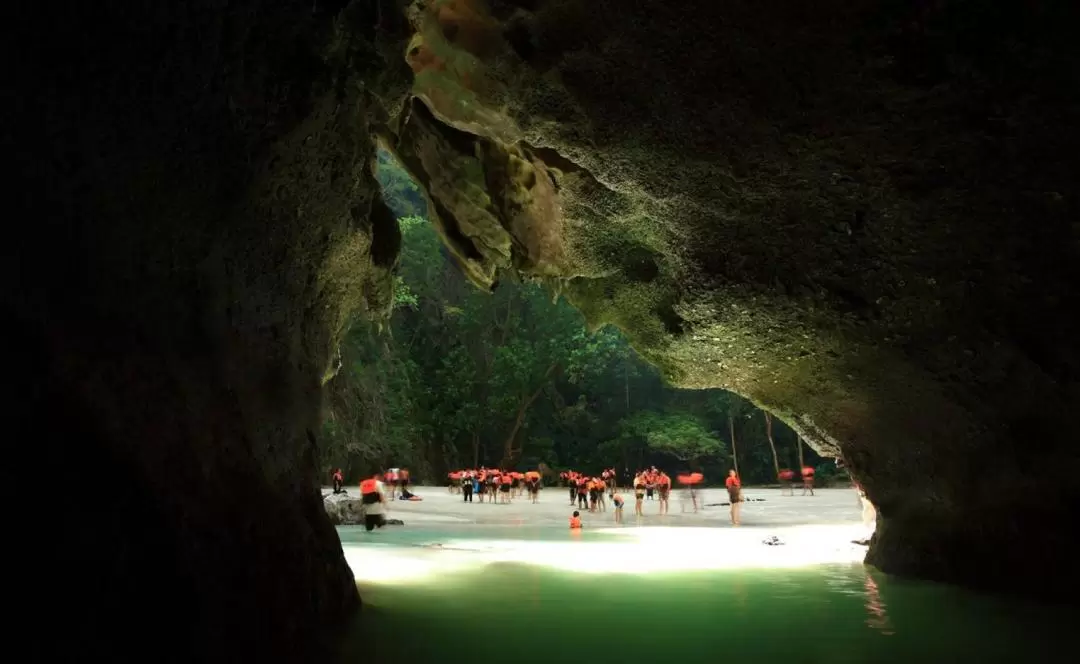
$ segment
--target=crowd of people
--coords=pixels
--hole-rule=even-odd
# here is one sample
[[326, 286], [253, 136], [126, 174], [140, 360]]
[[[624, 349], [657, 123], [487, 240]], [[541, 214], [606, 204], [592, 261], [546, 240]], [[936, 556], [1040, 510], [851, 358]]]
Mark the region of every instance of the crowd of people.
[[458, 493], [462, 495], [464, 502], [487, 502], [491, 504], [502, 503], [510, 503], [515, 498], [528, 493], [533, 503], [538, 502], [542, 473], [538, 471], [517, 472], [482, 467], [477, 469], [453, 471], [448, 474], [448, 486], [451, 494]]
[[[543, 477], [551, 472], [541, 465], [541, 469], [524, 472], [487, 468], [465, 469], [448, 473], [448, 489], [451, 494], [460, 494], [464, 502], [507, 504], [527, 493], [532, 503], [538, 503]], [[581, 528], [580, 509], [593, 513], [607, 512], [609, 500], [613, 508], [615, 523], [622, 523], [623, 498], [619, 491], [620, 478], [614, 468], [608, 468], [595, 475], [567, 469], [557, 476], [568, 492], [570, 507], [577, 507], [571, 520], [572, 527]], [[410, 475], [408, 469], [392, 468], [361, 482], [361, 496], [370, 517], [366, 523], [368, 530], [383, 525], [385, 500], [421, 500], [409, 491]], [[633, 491], [635, 502], [635, 516], [644, 517], [643, 503], [647, 500], [658, 500], [658, 515], [668, 514], [673, 483], [670, 475], [654, 466], [634, 473], [626, 488]], [[732, 525], [741, 525], [740, 508], [743, 501], [740, 478], [733, 468], [725, 479]], [[694, 486], [705, 478], [699, 473], [678, 476], [678, 483], [686, 486], [688, 498], [696, 513], [699, 507]], [[796, 472], [785, 467], [778, 473], [783, 495], [794, 495]], [[815, 470], [805, 464], [799, 471], [803, 494], [813, 496]], [[864, 522], [872, 522], [876, 514], [862, 487], [855, 484], [862, 505]], [[339, 468], [332, 471], [333, 493], [343, 493], [343, 474]]]

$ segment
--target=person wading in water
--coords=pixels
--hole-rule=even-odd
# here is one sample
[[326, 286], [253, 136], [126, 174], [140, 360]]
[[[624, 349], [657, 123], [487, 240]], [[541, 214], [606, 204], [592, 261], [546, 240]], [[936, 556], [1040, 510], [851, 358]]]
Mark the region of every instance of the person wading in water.
[[725, 481], [725, 484], [729, 495], [731, 518], [732, 525], [740, 525], [741, 521], [740, 516], [740, 507], [743, 499], [741, 493], [741, 482], [735, 470], [731, 469], [728, 476]]
[[378, 474], [371, 478], [364, 480], [360, 483], [361, 501], [364, 506], [365, 529], [369, 532], [376, 528], [380, 528], [386, 525], [385, 512], [385, 499], [378, 480]]

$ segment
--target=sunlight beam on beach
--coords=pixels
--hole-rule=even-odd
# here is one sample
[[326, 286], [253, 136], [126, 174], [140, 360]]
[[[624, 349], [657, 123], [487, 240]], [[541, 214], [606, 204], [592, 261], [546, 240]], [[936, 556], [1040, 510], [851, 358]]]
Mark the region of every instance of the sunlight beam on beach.
[[[566, 534], [564, 539], [553, 541], [536, 541], [505, 539], [437, 539], [423, 546], [390, 546], [344, 545], [345, 556], [358, 581], [381, 583], [419, 582], [437, 575], [451, 574], [496, 563], [517, 563], [581, 573], [604, 574], [634, 574], [746, 568], [788, 568], [821, 564], [862, 562], [866, 549], [850, 542], [857, 533], [851, 526], [809, 525], [767, 529], [657, 528], [602, 529], [579, 535]], [[589, 541], [590, 533], [621, 536], [626, 539]], [[764, 544], [762, 540], [775, 535], [784, 544], [773, 546]]]

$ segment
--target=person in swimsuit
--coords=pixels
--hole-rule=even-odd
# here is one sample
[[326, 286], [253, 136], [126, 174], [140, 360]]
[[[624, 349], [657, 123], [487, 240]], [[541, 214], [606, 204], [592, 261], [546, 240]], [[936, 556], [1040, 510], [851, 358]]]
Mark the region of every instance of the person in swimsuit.
[[642, 507], [645, 494], [645, 488], [644, 479], [640, 473], [634, 477], [635, 507], [635, 517], [644, 517]]
[[612, 502], [614, 507], [615, 519], [615, 523], [619, 524], [623, 523], [623, 509], [624, 501], [621, 495], [615, 492], [612, 496]]
[[725, 483], [729, 496], [731, 515], [731, 521], [733, 525], [740, 525], [741, 521], [740, 516], [740, 507], [743, 500], [741, 492], [741, 482], [735, 470], [731, 469]]

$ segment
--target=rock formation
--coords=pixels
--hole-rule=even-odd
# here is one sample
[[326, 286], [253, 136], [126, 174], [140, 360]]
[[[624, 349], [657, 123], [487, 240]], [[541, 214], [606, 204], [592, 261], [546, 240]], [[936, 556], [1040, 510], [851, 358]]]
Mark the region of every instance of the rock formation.
[[1066, 3], [996, 3], [993, 8], [946, 0], [908, 3], [828, 1], [820, 3], [733, 1], [436, 0], [412, 5], [408, 61], [414, 73], [413, 97], [396, 132], [397, 152], [428, 190], [438, 226], [468, 274], [484, 288], [494, 285], [496, 270], [510, 268], [544, 279], [582, 310], [593, 324], [615, 323], [678, 385], [729, 388], [782, 416], [822, 453], [843, 455], [879, 508], [879, 528], [867, 559], [888, 571], [1024, 592], [1062, 592], [1032, 579], [1064, 556], [1063, 524], [1073, 512], [1077, 438], [1067, 418], [1080, 404], [1076, 322], [1080, 206], [1075, 192], [1080, 112], [1075, 100], [1080, 62], [1065, 25], [1078, 16]]
[[359, 498], [351, 497], [345, 494], [328, 494], [323, 497], [324, 508], [331, 524], [336, 526], [341, 525], [355, 525], [363, 523], [364, 509], [363, 503]]
[[[489, 289], [504, 268], [545, 280], [596, 323], [615, 323], [678, 385], [735, 389], [782, 416], [822, 452], [842, 453], [881, 510], [869, 559], [886, 570], [1026, 592], [1072, 592], [1076, 582], [1063, 546], [1075, 502], [1076, 435], [1065, 418], [1077, 410], [1077, 199], [1076, 10], [1067, 1], [687, 0], [429, 0], [408, 5], [396, 0], [168, 0], [154, 3], [21, 3], [9, 20], [4, 151], [15, 172], [4, 311], [14, 339], [15, 425], [6, 480], [45, 478], [86, 487], [81, 520], [68, 535], [80, 549], [80, 574], [60, 576], [71, 563], [46, 530], [5, 499], [16, 567], [32, 583], [6, 593], [26, 622], [68, 607], [67, 641], [36, 644], [119, 661], [152, 648], [159, 660], [307, 661], [358, 603], [334, 533], [323, 514], [313, 468], [322, 386], [335, 371], [337, 342], [353, 315], [384, 309], [400, 236], [376, 189], [369, 164], [377, 141], [396, 152], [427, 190], [437, 226], [467, 275]], [[1042, 583], [1050, 568], [1066, 570], [1066, 583]], [[146, 611], [147, 603], [168, 605], [175, 619]]]

